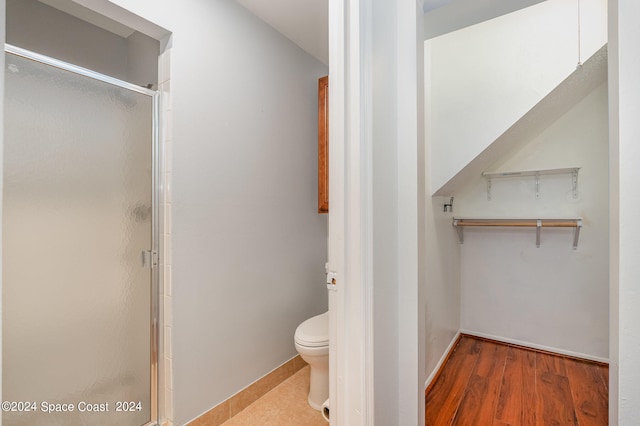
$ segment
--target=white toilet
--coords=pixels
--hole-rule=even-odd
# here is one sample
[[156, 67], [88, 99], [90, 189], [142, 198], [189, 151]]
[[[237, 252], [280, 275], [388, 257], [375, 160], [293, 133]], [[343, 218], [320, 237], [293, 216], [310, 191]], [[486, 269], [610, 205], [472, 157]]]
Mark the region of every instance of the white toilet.
[[304, 361], [308, 363], [310, 367], [310, 389], [308, 398], [308, 402], [311, 407], [320, 411], [322, 410], [322, 404], [329, 398], [329, 316], [327, 312], [308, 319], [300, 324], [296, 329], [294, 339], [296, 349]]

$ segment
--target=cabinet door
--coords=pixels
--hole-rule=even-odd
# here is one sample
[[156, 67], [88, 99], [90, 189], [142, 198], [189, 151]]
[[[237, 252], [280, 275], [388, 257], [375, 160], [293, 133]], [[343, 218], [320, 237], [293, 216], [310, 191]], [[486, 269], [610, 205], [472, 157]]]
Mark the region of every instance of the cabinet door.
[[328, 75], [319, 79], [318, 88], [318, 213], [328, 213], [329, 209], [329, 145], [328, 140], [329, 134], [328, 93]]

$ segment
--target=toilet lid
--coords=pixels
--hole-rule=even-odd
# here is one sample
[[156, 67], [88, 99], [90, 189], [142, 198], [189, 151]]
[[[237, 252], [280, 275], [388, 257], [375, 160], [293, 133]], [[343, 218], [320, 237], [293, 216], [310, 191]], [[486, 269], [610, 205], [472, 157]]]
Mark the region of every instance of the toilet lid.
[[295, 334], [295, 342], [300, 345], [312, 347], [327, 346], [329, 343], [329, 321], [328, 312], [326, 312], [306, 320], [297, 327]]

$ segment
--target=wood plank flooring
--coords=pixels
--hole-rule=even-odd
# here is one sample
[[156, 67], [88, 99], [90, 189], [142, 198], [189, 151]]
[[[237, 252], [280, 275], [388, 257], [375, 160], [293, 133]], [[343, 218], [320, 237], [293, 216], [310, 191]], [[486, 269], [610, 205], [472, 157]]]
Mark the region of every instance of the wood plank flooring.
[[426, 394], [425, 425], [431, 426], [467, 425], [472, 426], [540, 426], [555, 425], [603, 426], [608, 424], [608, 367], [600, 364], [583, 361], [463, 335], [437, 378]]

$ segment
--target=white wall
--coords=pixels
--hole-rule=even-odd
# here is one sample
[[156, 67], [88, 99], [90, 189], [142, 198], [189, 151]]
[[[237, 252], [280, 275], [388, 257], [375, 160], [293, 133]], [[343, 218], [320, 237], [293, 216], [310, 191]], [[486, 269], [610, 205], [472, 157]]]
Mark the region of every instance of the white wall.
[[640, 38], [640, 27], [636, 24], [640, 11], [640, 3], [633, 0], [610, 0], [611, 43], [610, 70], [611, 87], [611, 148], [610, 153], [611, 177], [611, 320], [610, 417], [610, 425], [624, 425], [637, 423], [640, 416], [640, 366], [637, 359], [640, 352], [640, 327], [638, 279], [640, 275], [640, 230], [634, 225], [640, 205], [640, 194], [638, 190], [640, 151], [637, 141], [640, 136], [640, 125], [638, 118], [640, 111], [640, 86], [637, 76], [640, 71], [640, 57], [638, 45]]
[[[433, 144], [431, 165], [432, 193], [436, 192], [573, 71], [578, 61], [577, 4], [575, 0], [549, 0], [513, 13], [426, 41], [431, 46], [432, 58], [431, 68], [433, 121], [432, 128]], [[583, 62], [606, 43], [606, 2], [602, 0], [582, 0], [581, 5], [581, 53]]]
[[[370, 108], [366, 101], [371, 101], [371, 128], [364, 132], [371, 137], [371, 180], [363, 179], [365, 187], [371, 185], [372, 240], [366, 241], [373, 251], [374, 363], [375, 390], [374, 397], [375, 424], [420, 425], [424, 420], [424, 399], [422, 395], [424, 382], [423, 351], [424, 334], [421, 311], [423, 307], [419, 285], [419, 231], [425, 211], [418, 205], [424, 183], [419, 175], [418, 166], [422, 165], [423, 143], [422, 78], [422, 29], [422, 8], [420, 2], [391, 2], [382, 0], [372, 2], [371, 30], [372, 56], [363, 60], [365, 76], [371, 71], [371, 99], [366, 99], [353, 114], [366, 114]], [[364, 7], [358, 12], [366, 19], [368, 10]], [[364, 138], [360, 141], [366, 153], [368, 140]], [[369, 43], [366, 35], [360, 35], [359, 42]], [[365, 168], [367, 161], [361, 160]], [[365, 85], [370, 81], [365, 77]]]
[[[425, 320], [424, 331], [426, 338], [424, 362], [428, 379], [431, 380], [448, 348], [460, 328], [460, 248], [451, 225], [453, 213], [444, 211], [443, 204], [449, 202], [449, 197], [432, 197], [430, 191], [430, 176], [429, 169], [425, 169], [425, 192], [422, 199], [426, 209], [425, 231], [426, 237], [426, 248], [423, 258], [425, 265], [425, 278], [423, 283]], [[430, 73], [425, 73], [425, 104], [426, 164], [430, 164], [432, 141], [431, 90]], [[431, 53], [429, 47], [425, 42], [424, 69], [430, 69]]]
[[578, 180], [579, 198], [573, 199], [571, 175], [542, 176], [540, 184], [540, 199], [535, 199], [534, 177], [494, 179], [492, 183], [492, 200], [487, 200], [486, 182], [480, 177], [455, 197], [455, 217], [481, 217], [549, 218], [582, 217], [584, 221], [577, 250], [572, 249], [573, 234], [571, 230], [542, 229], [540, 249], [535, 247], [535, 233], [534, 229], [464, 228], [464, 243], [461, 247], [461, 328], [472, 332], [509, 339], [602, 359], [608, 358], [608, 168], [607, 163], [608, 131], [607, 88], [605, 82], [521, 149], [506, 156], [490, 170], [511, 171], [574, 167], [581, 167]]
[[[2, 202], [3, 175], [4, 127], [4, 78], [5, 54], [0, 55], [0, 99], [3, 99], [0, 103], [0, 149], [0, 175], [0, 206]], [[3, 269], [2, 260], [2, 246], [0, 243], [0, 365], [2, 365], [2, 294], [2, 273]], [[4, 29], [6, 20], [6, 7], [5, 0], [0, 0], [0, 28]], [[0, 29], [0, 44], [4, 46], [5, 40], [5, 31]], [[0, 209], [0, 224], [3, 217], [2, 209]], [[0, 241], [2, 241], [2, 230], [0, 226]], [[2, 372], [0, 368], [0, 383], [2, 383]], [[2, 386], [0, 386], [0, 398], [2, 395]]]
[[430, 382], [448, 348], [460, 329], [460, 249], [457, 243], [455, 232], [451, 227], [452, 213], [444, 213], [443, 204], [449, 202], [449, 197], [432, 197], [427, 193], [424, 199], [427, 207], [426, 228], [427, 243], [425, 257], [426, 266], [425, 293], [425, 325], [426, 346], [425, 367]]
[[171, 54], [171, 89], [173, 122], [172, 211], [173, 383], [175, 424], [182, 424], [209, 409], [295, 355], [292, 336], [299, 322], [326, 309], [327, 299], [323, 266], [326, 259], [326, 217], [316, 214], [316, 132], [317, 78], [327, 73], [326, 67], [232, 1], [164, 3], [151, 7], [143, 0], [121, 0], [113, 2], [173, 32]]
[[398, 208], [397, 202], [398, 172], [398, 157], [397, 124], [393, 117], [398, 106], [396, 86], [388, 83], [397, 80], [397, 68], [395, 62], [383, 59], [395, 56], [397, 47], [396, 20], [397, 9], [393, 3], [380, 1], [374, 4], [373, 13], [373, 24], [376, 29], [373, 33], [373, 43], [376, 47], [373, 58], [374, 66], [372, 75], [373, 91], [372, 167], [373, 207], [373, 284], [374, 288], [373, 303], [375, 339], [374, 340], [374, 358], [375, 420], [376, 424], [397, 424], [399, 399], [398, 348], [399, 313], [398, 284], [398, 238], [397, 234]]
[[[619, 388], [620, 380], [620, 352], [619, 348], [620, 340], [620, 267], [619, 263], [620, 253], [620, 178], [622, 171], [620, 167], [620, 99], [619, 38], [618, 0], [611, 0], [609, 4], [608, 14], [609, 34], [608, 88], [610, 94], [609, 99], [609, 112], [610, 116], [609, 131], [610, 142], [609, 147], [609, 186], [610, 190], [609, 199], [609, 212], [610, 216], [609, 233], [610, 256], [609, 254], [610, 285], [609, 298], [610, 315], [609, 322], [609, 352], [610, 356], [609, 373], [609, 423], [613, 426], [618, 426], [620, 406], [619, 402], [620, 392]], [[634, 36], [632, 31], [629, 36]]]
[[136, 32], [127, 38], [124, 38], [46, 5], [35, 0], [9, 0], [6, 5], [7, 15], [6, 35], [7, 43], [96, 71], [129, 82], [145, 86], [149, 83], [157, 83], [159, 45], [158, 41]]

